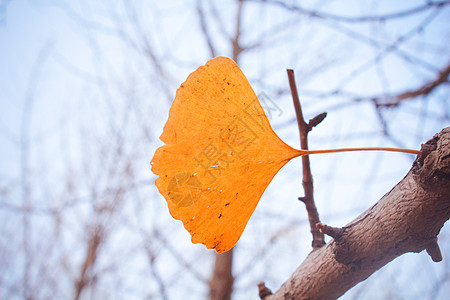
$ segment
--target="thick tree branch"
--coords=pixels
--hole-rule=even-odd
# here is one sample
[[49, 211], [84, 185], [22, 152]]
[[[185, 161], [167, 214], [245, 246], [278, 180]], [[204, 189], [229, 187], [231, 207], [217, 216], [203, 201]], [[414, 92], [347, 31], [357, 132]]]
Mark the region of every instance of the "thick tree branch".
[[343, 232], [338, 238], [332, 240], [325, 246], [311, 253], [279, 290], [272, 295], [268, 295], [263, 299], [336, 299], [358, 283], [364, 280], [376, 271], [397, 257], [408, 252], [420, 252], [426, 249], [434, 261], [438, 261], [442, 259], [437, 242], [437, 236], [445, 222], [450, 218], [450, 126], [437, 134], [422, 147], [422, 154], [417, 158], [408, 174], [390, 191], [372, 207], [346, 226], [342, 228]]

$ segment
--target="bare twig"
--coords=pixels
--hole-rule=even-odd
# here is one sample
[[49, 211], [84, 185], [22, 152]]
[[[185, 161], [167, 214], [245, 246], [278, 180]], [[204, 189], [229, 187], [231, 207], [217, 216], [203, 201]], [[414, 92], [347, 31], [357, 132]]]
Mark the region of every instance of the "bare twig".
[[264, 3], [266, 3], [280, 6], [290, 11], [293, 11], [300, 14], [315, 18], [326, 20], [341, 22], [351, 23], [374, 22], [379, 22], [407, 17], [417, 14], [430, 9], [438, 9], [445, 5], [449, 5], [450, 1], [439, 1], [435, 2], [427, 1], [426, 4], [417, 6], [412, 8], [401, 11], [386, 14], [382, 15], [369, 15], [353, 17], [346, 16], [327, 13], [322, 11], [314, 10], [307, 9], [303, 7], [295, 5], [290, 5], [282, 1], [275, 0], [269, 1], [265, 0]]
[[81, 269], [79, 278], [76, 283], [75, 290], [75, 295], [74, 299], [76, 300], [80, 299], [81, 293], [85, 288], [91, 281], [89, 275], [97, 259], [98, 250], [100, 245], [102, 241], [103, 231], [100, 227], [94, 229], [88, 243], [88, 248], [85, 257], [84, 262]]
[[31, 270], [33, 261], [32, 246], [31, 244], [32, 240], [32, 233], [30, 216], [28, 208], [32, 202], [32, 194], [30, 168], [31, 144], [31, 135], [32, 117], [36, 91], [41, 75], [42, 70], [48, 58], [52, 48], [52, 43], [48, 42], [40, 51], [33, 67], [26, 91], [24, 102], [21, 129], [21, 136], [20, 140], [21, 154], [20, 158], [21, 170], [22, 205], [22, 243], [24, 254], [24, 260], [22, 284], [23, 286], [23, 299], [31, 299], [33, 292], [31, 289]]
[[378, 106], [396, 106], [402, 101], [408, 99], [429, 95], [434, 89], [443, 84], [449, 82], [448, 78], [450, 74], [450, 63], [441, 70], [438, 74], [437, 78], [433, 80], [426, 83], [417, 89], [412, 90], [401, 93], [396, 95], [384, 96], [385, 97], [371, 98], [376, 104]]
[[341, 89], [352, 81], [364, 72], [371, 67], [384, 59], [391, 53], [395, 52], [401, 46], [421, 32], [434, 20], [441, 11], [442, 10], [433, 10], [419, 24], [408, 31], [404, 34], [395, 39], [393, 43], [383, 48], [377, 55], [366, 62], [354, 70], [340, 81], [337, 86], [341, 88], [335, 89], [337, 90]]
[[208, 30], [208, 26], [207, 26], [205, 14], [202, 7], [201, 0], [197, 0], [196, 10], [199, 17], [200, 25], [203, 35], [206, 41], [207, 42], [211, 57], [215, 57], [216, 56], [216, 52], [215, 48], [213, 44], [213, 40]]
[[233, 48], [233, 60], [238, 63], [238, 59], [242, 51], [244, 51], [240, 44], [241, 30], [241, 21], [242, 17], [243, 5], [244, 1], [242, 0], [238, 0], [238, 5], [236, 15], [236, 23], [235, 34], [231, 41]]
[[[310, 225], [310, 229], [313, 237], [312, 245], [313, 249], [317, 249], [321, 247], [325, 244], [324, 239], [324, 234], [319, 231], [316, 227], [316, 223], [320, 223], [319, 215], [314, 201], [313, 190], [313, 181], [310, 166], [309, 156], [306, 155], [302, 156], [303, 174], [303, 185], [305, 196], [298, 200], [302, 200], [305, 204], [308, 215]], [[312, 129], [306, 122], [305, 123], [300, 103], [293, 70], [288, 69], [287, 72], [291, 91], [295, 109], [300, 136], [301, 150], [308, 150], [308, 132]]]
[[[152, 248], [152, 244], [149, 239], [144, 239], [143, 242], [143, 247], [147, 256], [149, 265], [152, 275], [158, 286], [160, 295], [161, 295], [162, 299], [168, 299], [167, 290], [166, 292], [167, 288], [162, 277], [159, 272], [156, 265], [157, 255], [153, 249]], [[140, 231], [142, 236], [146, 234], [142, 232], [142, 228]]]

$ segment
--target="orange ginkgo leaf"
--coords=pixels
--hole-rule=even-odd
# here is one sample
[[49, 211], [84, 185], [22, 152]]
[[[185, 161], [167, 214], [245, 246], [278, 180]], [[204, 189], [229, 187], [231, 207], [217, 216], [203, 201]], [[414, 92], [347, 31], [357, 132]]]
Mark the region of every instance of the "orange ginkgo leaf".
[[[292, 158], [306, 154], [366, 150], [373, 150], [378, 148], [317, 150], [306, 151], [293, 149], [282, 141], [273, 131], [261, 105], [245, 76], [233, 60], [223, 57], [216, 57], [197, 69], [187, 79], [178, 89], [169, 113], [169, 117], [160, 139], [166, 144], [157, 150], [152, 160], [152, 172], [159, 176], [155, 182], [160, 192], [167, 201], [170, 213], [176, 219], [181, 220], [192, 236], [192, 243], [202, 243], [220, 253], [230, 250], [239, 239], [248, 221], [266, 188], [278, 171]], [[398, 149], [383, 148], [383, 150], [402, 151]], [[418, 153], [414, 149], [409, 152]]]

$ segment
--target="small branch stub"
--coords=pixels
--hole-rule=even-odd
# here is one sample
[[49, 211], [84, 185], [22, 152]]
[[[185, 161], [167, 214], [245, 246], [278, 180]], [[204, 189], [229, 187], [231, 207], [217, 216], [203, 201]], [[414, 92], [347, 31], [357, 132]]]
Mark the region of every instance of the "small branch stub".
[[328, 235], [332, 237], [337, 240], [338, 239], [341, 237], [344, 232], [344, 229], [342, 228], [332, 227], [322, 223], [317, 223], [316, 226], [320, 233]]
[[442, 254], [439, 246], [437, 242], [437, 236], [430, 244], [426, 249], [426, 251], [430, 256], [434, 262], [438, 262], [442, 261]]
[[258, 285], [259, 295], [260, 299], [263, 299], [273, 294], [271, 290], [270, 289], [266, 287], [264, 282], [259, 282]]

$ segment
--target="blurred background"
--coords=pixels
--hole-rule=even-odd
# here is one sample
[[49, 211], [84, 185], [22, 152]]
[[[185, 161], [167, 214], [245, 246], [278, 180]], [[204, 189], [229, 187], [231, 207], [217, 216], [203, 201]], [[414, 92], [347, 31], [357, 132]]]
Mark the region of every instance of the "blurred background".
[[[309, 119], [325, 111], [329, 116], [309, 134], [310, 149], [361, 146], [386, 146], [419, 149], [421, 145], [450, 123], [450, 21], [450, 1], [348, 1], [336, 0], [290, 1], [266, 0], [231, 1], [173, 0], [168, 1], [2, 0], [0, 7], [0, 299], [208, 299], [216, 255], [214, 251], [190, 242], [190, 236], [181, 223], [170, 216], [166, 202], [156, 189], [149, 164], [154, 152], [162, 143], [159, 138], [177, 88], [191, 72], [211, 58], [220, 55], [234, 58], [260, 97], [273, 127], [282, 140], [299, 149], [298, 131], [286, 73], [287, 68], [294, 69], [305, 117]], [[297, 197], [304, 195], [301, 184], [301, 159], [296, 159], [283, 168], [267, 189], [234, 250], [232, 266], [234, 279], [232, 299], [258, 299], [257, 283], [262, 281], [275, 292], [311, 251], [311, 237], [306, 211]], [[358, 153], [319, 155], [311, 157], [316, 203], [322, 221], [332, 226], [344, 226], [371, 206], [405, 176], [415, 156], [399, 153], [365, 152]], [[450, 293], [450, 231], [448, 223], [440, 233], [439, 240], [444, 260], [434, 264], [426, 253], [403, 255], [346, 293], [341, 299], [445, 299]]]

